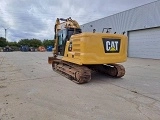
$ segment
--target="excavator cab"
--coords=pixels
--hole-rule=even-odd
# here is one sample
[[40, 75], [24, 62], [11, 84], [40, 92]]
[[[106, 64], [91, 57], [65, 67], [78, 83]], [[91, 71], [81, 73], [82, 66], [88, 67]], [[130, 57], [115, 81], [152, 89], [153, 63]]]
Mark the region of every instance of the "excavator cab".
[[82, 33], [81, 29], [73, 28], [68, 28], [58, 31], [58, 51], [59, 55], [64, 56], [65, 48], [67, 40], [68, 42], [69, 40], [72, 35]]

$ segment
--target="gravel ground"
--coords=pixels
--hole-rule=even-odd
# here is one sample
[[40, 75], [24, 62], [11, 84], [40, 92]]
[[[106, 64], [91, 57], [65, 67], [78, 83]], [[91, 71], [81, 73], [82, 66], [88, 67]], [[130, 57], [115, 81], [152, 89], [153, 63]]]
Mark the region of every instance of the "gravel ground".
[[6, 53], [4, 52], [0, 52], [0, 120], [160, 120], [160, 60], [143, 59], [129, 58], [127, 62], [123, 63], [126, 69], [126, 74], [123, 78], [117, 79], [112, 78], [99, 73], [93, 73], [91, 82], [86, 84], [81, 85], [75, 84], [75, 83], [52, 71], [51, 65], [47, 64], [47, 58], [53, 54], [50, 52], [10, 52]]

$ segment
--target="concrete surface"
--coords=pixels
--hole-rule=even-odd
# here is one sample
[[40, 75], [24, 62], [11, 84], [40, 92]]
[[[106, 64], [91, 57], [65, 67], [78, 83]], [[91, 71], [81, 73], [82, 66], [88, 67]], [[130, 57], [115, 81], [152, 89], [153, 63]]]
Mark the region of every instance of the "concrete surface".
[[104, 75], [97, 73], [92, 73], [92, 81], [89, 83], [81, 85], [76, 84], [60, 75], [52, 71], [51, 66], [47, 62], [47, 57], [53, 55], [49, 52], [12, 52], [8, 53], [0, 52], [0, 120], [160, 120], [160, 60], [142, 59], [129, 58], [127, 62], [123, 63], [126, 69], [126, 75], [122, 78], [118, 79], [114, 79]]

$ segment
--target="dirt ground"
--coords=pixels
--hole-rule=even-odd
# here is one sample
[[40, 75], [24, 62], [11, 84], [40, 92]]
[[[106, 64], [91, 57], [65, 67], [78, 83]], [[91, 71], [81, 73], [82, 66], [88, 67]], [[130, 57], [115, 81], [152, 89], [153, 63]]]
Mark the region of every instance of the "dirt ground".
[[128, 58], [127, 62], [123, 63], [126, 69], [126, 74], [123, 78], [117, 79], [112, 78], [108, 76], [98, 73], [93, 72], [91, 82], [85, 84], [79, 85], [56, 73], [52, 71], [51, 65], [47, 64], [47, 58], [53, 54], [50, 52], [10, 52], [6, 53], [4, 52], [0, 52], [0, 120], [160, 120], [160, 60], [159, 60]]

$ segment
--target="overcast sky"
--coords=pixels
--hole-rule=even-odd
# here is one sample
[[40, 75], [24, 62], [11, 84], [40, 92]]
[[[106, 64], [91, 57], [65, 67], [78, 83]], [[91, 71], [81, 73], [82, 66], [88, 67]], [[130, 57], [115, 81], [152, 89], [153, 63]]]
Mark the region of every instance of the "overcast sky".
[[48, 39], [53, 39], [54, 33], [54, 26], [56, 18], [66, 18], [71, 17], [79, 22], [80, 25], [87, 23], [91, 21], [99, 19], [114, 14], [133, 8], [139, 6], [152, 2], [157, 0], [0, 0], [0, 37], [4, 37], [5, 35], [4, 28], [7, 29], [8, 27], [7, 34], [7, 40], [10, 41], [18, 41], [21, 39], [30, 38], [28, 39], [36, 38], [41, 40]]

